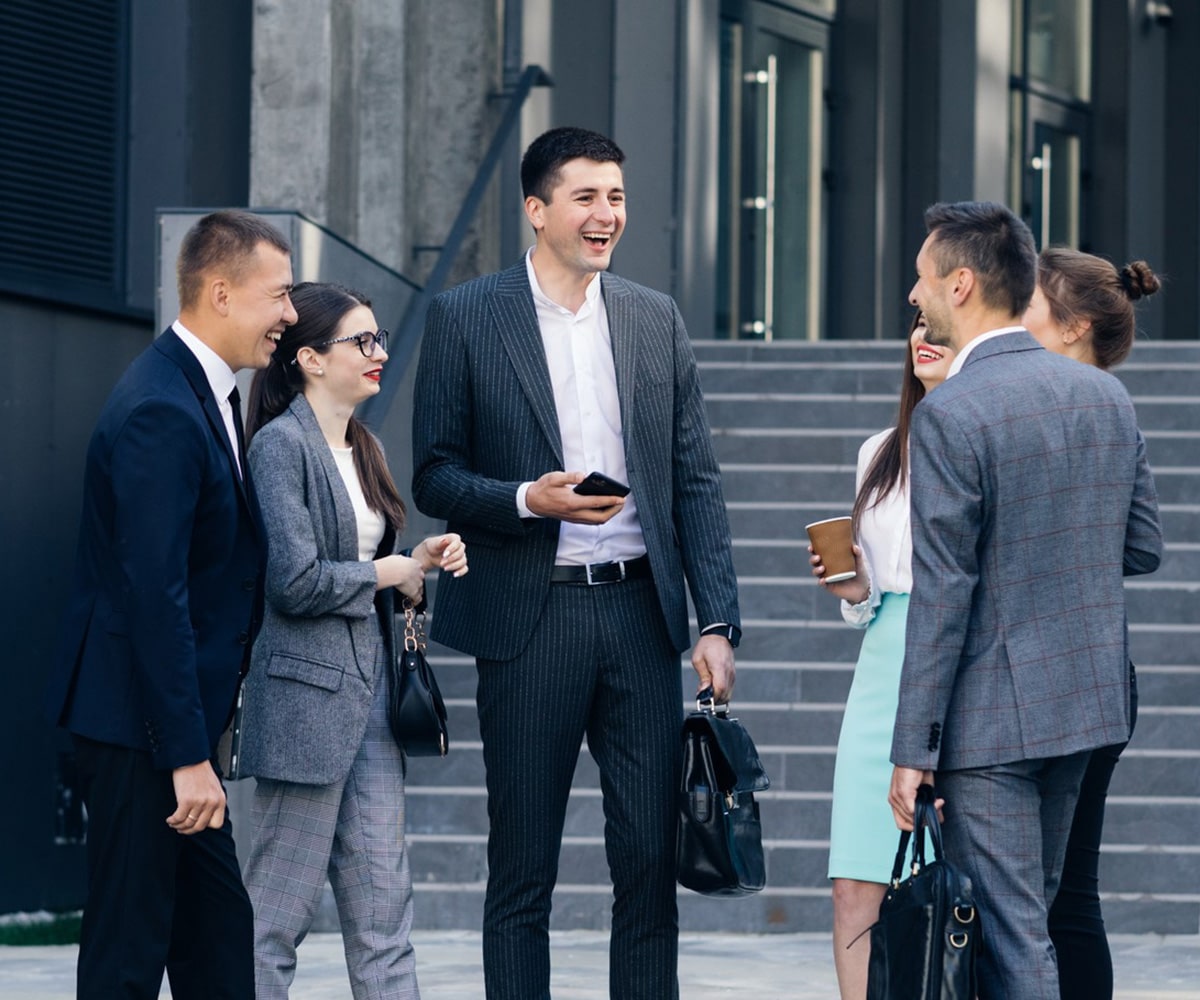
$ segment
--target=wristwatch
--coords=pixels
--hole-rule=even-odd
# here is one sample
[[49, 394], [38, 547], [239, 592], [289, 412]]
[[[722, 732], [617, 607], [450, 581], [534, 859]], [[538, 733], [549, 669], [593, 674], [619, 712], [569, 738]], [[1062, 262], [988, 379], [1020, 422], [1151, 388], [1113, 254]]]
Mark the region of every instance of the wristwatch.
[[707, 626], [700, 631], [701, 636], [714, 635], [719, 635], [727, 639], [733, 648], [737, 648], [740, 642], [741, 634], [741, 629], [735, 625], [724, 623], [715, 623]]

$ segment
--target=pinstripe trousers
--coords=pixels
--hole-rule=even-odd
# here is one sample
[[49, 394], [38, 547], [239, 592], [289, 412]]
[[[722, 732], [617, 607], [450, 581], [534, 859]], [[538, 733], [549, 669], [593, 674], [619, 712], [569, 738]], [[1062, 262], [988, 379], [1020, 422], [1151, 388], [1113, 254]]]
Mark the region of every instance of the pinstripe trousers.
[[570, 786], [584, 735], [601, 774], [606, 855], [613, 886], [609, 995], [620, 1000], [671, 1000], [678, 997], [677, 966], [678, 934], [674, 862], [682, 696], [679, 654], [671, 644], [651, 580], [598, 585], [554, 584], [528, 647], [513, 661], [478, 660], [477, 700], [487, 778], [490, 829], [488, 847], [489, 875], [484, 913], [483, 954], [487, 1000], [542, 1000], [550, 997], [549, 920]]
[[255, 979], [257, 1000], [286, 1000], [296, 970], [296, 948], [307, 934], [317, 911], [326, 879], [331, 883], [339, 915], [354, 1000], [419, 1000], [414, 954], [409, 938], [413, 917], [412, 882], [404, 836], [403, 758], [387, 723], [386, 679], [379, 676], [363, 742], [344, 781], [322, 786], [258, 779], [252, 807], [253, 845], [244, 876], [254, 909]]

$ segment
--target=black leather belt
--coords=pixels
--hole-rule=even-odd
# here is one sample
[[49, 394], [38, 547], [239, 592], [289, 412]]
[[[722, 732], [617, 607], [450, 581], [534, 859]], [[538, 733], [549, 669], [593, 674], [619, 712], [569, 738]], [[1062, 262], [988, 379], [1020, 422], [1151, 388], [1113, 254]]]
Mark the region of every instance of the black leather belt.
[[631, 580], [649, 578], [651, 574], [649, 555], [644, 555], [632, 560], [598, 563], [583, 565], [555, 565], [551, 575], [551, 583], [561, 583], [595, 585], [615, 583]]

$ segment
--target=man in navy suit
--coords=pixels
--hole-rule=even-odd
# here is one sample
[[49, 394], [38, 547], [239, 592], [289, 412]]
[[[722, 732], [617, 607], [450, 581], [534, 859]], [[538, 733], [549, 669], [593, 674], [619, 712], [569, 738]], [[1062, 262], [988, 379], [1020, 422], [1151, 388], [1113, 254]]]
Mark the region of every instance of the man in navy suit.
[[[435, 298], [428, 315], [416, 384], [414, 427], [414, 498], [421, 511], [443, 519], [472, 547], [472, 575], [439, 580], [432, 636], [477, 658], [477, 701], [487, 778], [490, 828], [484, 926], [484, 962], [487, 998], [549, 998], [548, 924], [569, 791], [583, 736], [601, 773], [608, 863], [614, 886], [610, 978], [612, 997], [667, 1000], [678, 995], [674, 865], [682, 696], [679, 656], [690, 644], [684, 578], [691, 590], [701, 635], [691, 656], [700, 681], [725, 701], [732, 690], [739, 617], [728, 525], [693, 354], [678, 310], [671, 298], [606, 273], [626, 220], [621, 151], [608, 138], [581, 129], [563, 128], [544, 133], [527, 150], [522, 163], [525, 210], [537, 243], [515, 267], [459, 286]], [[593, 470], [630, 485], [630, 495], [582, 495], [573, 489]]]
[[1047, 910], [1057, 891], [1080, 783], [1092, 749], [1128, 739], [1130, 692], [1123, 575], [1153, 572], [1160, 560], [1162, 544], [1154, 485], [1130, 398], [1118, 379], [1097, 368], [1047, 352], [1020, 323], [1035, 286], [1036, 253], [1029, 229], [1005, 207], [987, 202], [933, 205], [925, 214], [929, 234], [917, 258], [917, 279], [909, 299], [925, 313], [930, 343], [952, 346], [958, 351], [945, 383], [917, 406], [910, 425], [913, 585], [891, 761], [896, 765], [889, 799], [901, 828], [911, 829], [916, 787], [934, 777], [945, 800], [945, 840], [950, 860], [969, 874], [979, 903], [986, 946], [980, 962], [979, 996], [985, 1000], [1059, 1000], [1057, 968], [1047, 929]]
[[246, 213], [226, 210], [203, 217], [185, 236], [178, 259], [179, 319], [129, 366], [101, 412], [88, 450], [77, 563], [60, 656], [48, 695], [52, 718], [73, 733], [88, 813], [88, 887], [77, 976], [79, 998], [157, 998], [165, 967], [176, 999], [253, 998], [252, 913], [239, 873], [223, 786], [213, 761], [218, 738], [227, 723], [260, 612], [264, 539], [241, 448], [241, 419], [234, 372], [267, 366], [283, 329], [297, 319], [289, 297], [292, 280], [289, 244], [272, 226]]

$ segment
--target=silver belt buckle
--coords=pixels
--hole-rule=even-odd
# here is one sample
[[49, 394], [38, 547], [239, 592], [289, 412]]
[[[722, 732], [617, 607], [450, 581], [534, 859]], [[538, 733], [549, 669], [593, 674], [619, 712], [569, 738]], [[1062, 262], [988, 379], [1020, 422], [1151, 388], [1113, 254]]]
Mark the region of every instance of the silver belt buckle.
[[593, 566], [609, 566], [614, 563], [596, 564], [584, 564], [586, 581], [589, 586], [600, 585], [615, 582], [623, 582], [626, 578], [626, 564], [624, 560], [615, 562], [619, 569], [619, 577], [615, 580], [593, 580], [592, 575]]

